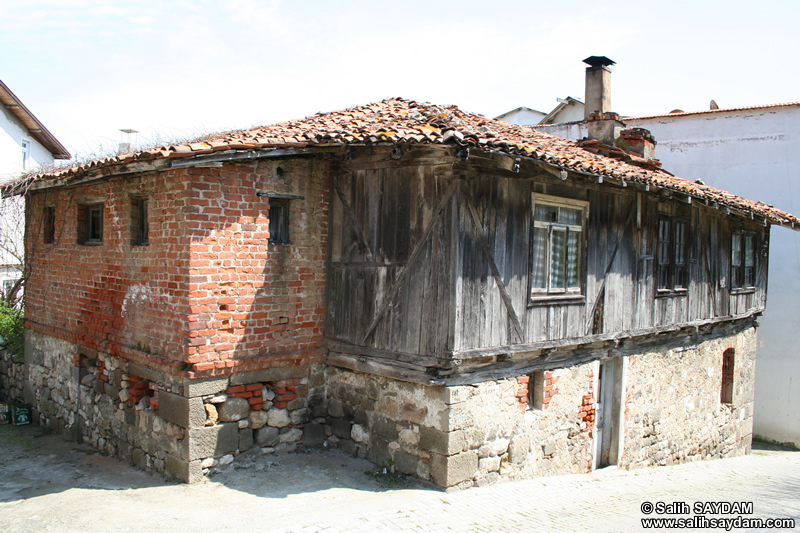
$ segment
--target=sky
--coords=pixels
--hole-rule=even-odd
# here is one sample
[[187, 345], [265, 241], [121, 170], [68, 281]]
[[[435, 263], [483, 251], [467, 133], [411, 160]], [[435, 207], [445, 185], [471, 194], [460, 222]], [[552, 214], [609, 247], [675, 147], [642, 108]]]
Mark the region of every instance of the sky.
[[585, 57], [602, 54], [615, 61], [611, 84], [613, 110], [627, 116], [707, 109], [712, 98], [723, 108], [799, 101], [800, 70], [793, 66], [800, 54], [800, 3], [795, 0], [729, 1], [538, 1], [406, 0], [402, 2], [293, 0], [114, 0], [0, 0], [0, 78], [72, 153], [82, 159], [111, 153], [128, 137], [118, 131], [128, 128], [140, 131], [132, 140], [141, 146], [199, 137], [214, 132], [254, 127], [398, 96], [438, 104], [456, 104], [463, 110], [493, 117], [522, 105], [547, 112], [568, 95], [583, 100]]

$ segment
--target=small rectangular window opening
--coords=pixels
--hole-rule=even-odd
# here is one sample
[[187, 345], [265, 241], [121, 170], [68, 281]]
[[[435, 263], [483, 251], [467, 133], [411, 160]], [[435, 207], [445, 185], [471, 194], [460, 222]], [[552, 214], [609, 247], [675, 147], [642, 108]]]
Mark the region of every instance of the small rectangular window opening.
[[148, 198], [144, 197], [135, 197], [131, 199], [131, 212], [132, 244], [135, 246], [145, 246], [149, 245], [149, 229], [148, 206]]
[[78, 205], [77, 214], [78, 212], [77, 229], [78, 244], [85, 245], [98, 245], [103, 243], [103, 204], [92, 204], [90, 205]]
[[44, 208], [43, 219], [43, 238], [45, 244], [54, 243], [55, 239], [55, 207], [48, 206]]
[[688, 220], [681, 218], [667, 216], [659, 218], [658, 238], [657, 287], [659, 291], [685, 291], [688, 285], [687, 276]]
[[289, 199], [283, 198], [269, 198], [269, 244], [274, 245], [286, 245], [290, 244], [289, 235]]
[[740, 232], [734, 232], [731, 237], [731, 280], [730, 285], [731, 289], [752, 289], [755, 285], [755, 270], [756, 266], [755, 237], [754, 233]]
[[544, 403], [544, 371], [535, 371], [529, 375], [528, 390], [528, 406], [529, 410], [542, 410]]
[[731, 405], [733, 401], [734, 375], [735, 351], [732, 347], [723, 352], [722, 371], [721, 396], [721, 404]]
[[30, 142], [26, 140], [21, 140], [22, 160], [22, 168], [27, 169], [29, 165], [30, 155]]

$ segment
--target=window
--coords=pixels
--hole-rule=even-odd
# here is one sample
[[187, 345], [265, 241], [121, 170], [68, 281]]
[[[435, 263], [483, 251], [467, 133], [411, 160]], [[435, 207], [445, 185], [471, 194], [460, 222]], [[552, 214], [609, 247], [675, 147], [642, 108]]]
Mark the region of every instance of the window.
[[734, 371], [735, 351], [732, 347], [723, 352], [722, 371], [721, 396], [721, 403], [729, 405], [733, 403]]
[[27, 169], [29, 165], [30, 155], [30, 141], [23, 140], [21, 141], [22, 159], [22, 168]]
[[533, 298], [555, 295], [573, 296], [582, 295], [582, 251], [584, 247], [584, 224], [586, 213], [587, 202], [533, 194], [533, 231], [531, 253], [531, 294]]
[[542, 410], [544, 405], [544, 371], [539, 370], [534, 372], [529, 375], [528, 390], [528, 410]]
[[661, 217], [659, 220], [658, 235], [657, 289], [662, 292], [683, 291], [687, 288], [687, 261], [688, 221], [682, 218], [672, 217]]
[[144, 246], [149, 245], [149, 231], [148, 208], [148, 198], [144, 197], [133, 197], [131, 200], [131, 216], [132, 244], [135, 246]]
[[732, 233], [731, 246], [731, 280], [730, 285], [731, 289], [750, 289], [755, 287], [755, 266], [756, 261], [755, 246], [755, 234], [741, 231]]
[[103, 204], [91, 204], [89, 205], [78, 205], [78, 219], [77, 224], [78, 244], [85, 245], [98, 245], [103, 243]]
[[44, 209], [43, 218], [43, 239], [44, 243], [55, 243], [55, 208], [47, 205]]
[[286, 245], [290, 244], [289, 235], [289, 199], [283, 198], [269, 198], [269, 244], [276, 245]]

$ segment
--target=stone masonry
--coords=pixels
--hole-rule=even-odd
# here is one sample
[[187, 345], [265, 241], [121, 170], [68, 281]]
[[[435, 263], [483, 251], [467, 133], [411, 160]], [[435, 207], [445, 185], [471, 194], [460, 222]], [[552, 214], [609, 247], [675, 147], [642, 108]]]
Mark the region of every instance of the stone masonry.
[[[428, 480], [443, 488], [460, 488], [491, 483], [495, 481], [591, 471], [595, 462], [596, 387], [600, 361], [543, 372], [542, 408], [534, 408], [529, 402], [530, 375], [463, 386], [450, 387], [415, 384], [330, 367], [327, 380], [328, 442], [379, 464], [393, 464], [394, 471]], [[621, 454], [617, 464], [623, 468], [680, 463], [704, 458], [737, 456], [748, 453], [752, 434], [753, 378], [755, 358], [755, 329], [749, 329], [741, 333], [671, 350], [644, 353], [628, 357], [625, 381]], [[733, 403], [721, 402], [723, 352], [732, 349], [735, 356]]]
[[[322, 359], [324, 352], [322, 332], [327, 239], [328, 165], [310, 158], [195, 168], [174, 168], [30, 193], [25, 253], [32, 268], [26, 291], [26, 344], [24, 362], [5, 356], [3, 397], [32, 404], [34, 420], [139, 466], [191, 482], [245, 452], [277, 453], [292, 450], [303, 441], [322, 443], [324, 427], [312, 419], [324, 402]], [[270, 243], [269, 209], [274, 196], [287, 206], [290, 245]], [[86, 244], [81, 236], [85, 206], [101, 207], [102, 239]], [[148, 200], [149, 237], [145, 245], [135, 240], [136, 201], [143, 197]], [[45, 208], [55, 210], [55, 237], [52, 243], [44, 238], [42, 221]]]

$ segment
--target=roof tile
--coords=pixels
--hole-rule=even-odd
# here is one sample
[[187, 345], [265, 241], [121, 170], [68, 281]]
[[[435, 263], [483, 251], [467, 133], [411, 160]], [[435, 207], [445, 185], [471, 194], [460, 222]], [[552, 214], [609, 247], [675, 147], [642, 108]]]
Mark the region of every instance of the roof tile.
[[[318, 145], [385, 142], [427, 144], [469, 144], [484, 150], [529, 157], [569, 170], [662, 187], [689, 194], [701, 200], [726, 205], [765, 217], [771, 222], [800, 227], [800, 219], [780, 210], [674, 176], [659, 168], [643, 168], [630, 163], [635, 162], [651, 167], [625, 153], [616, 154], [625, 160], [609, 158], [595, 153], [575, 142], [475, 114], [463, 112], [455, 106], [439, 106], [398, 98], [393, 98], [370, 104], [328, 113], [320, 113], [304, 118], [248, 130], [220, 133], [192, 143], [178, 144], [137, 153], [134, 157], [140, 160], [187, 157], [218, 150], [244, 150], [285, 146], [300, 147]], [[41, 180], [78, 176], [96, 166], [111, 166], [122, 163], [116, 157], [71, 168], [58, 170], [31, 178]]]

